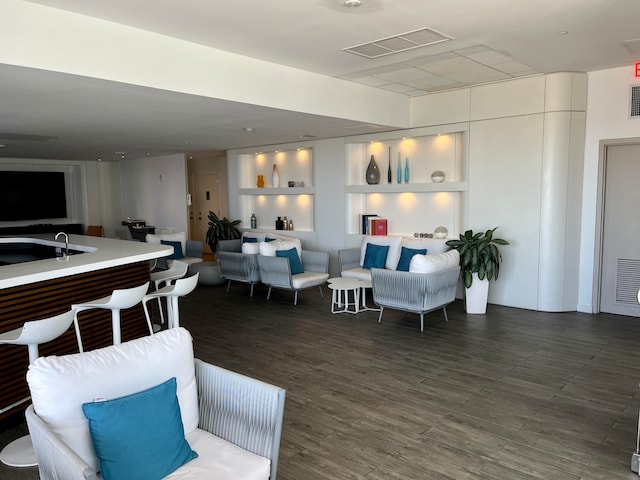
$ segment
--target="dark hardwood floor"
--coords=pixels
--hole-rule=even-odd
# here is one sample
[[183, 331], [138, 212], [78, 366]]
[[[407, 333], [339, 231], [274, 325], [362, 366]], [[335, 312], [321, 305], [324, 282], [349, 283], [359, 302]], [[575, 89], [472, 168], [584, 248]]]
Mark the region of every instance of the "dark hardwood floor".
[[[328, 290], [321, 301], [317, 289], [301, 292], [298, 306], [292, 306], [292, 293], [275, 291], [270, 302], [265, 301], [263, 288], [257, 288], [255, 298], [248, 298], [249, 288], [235, 283], [227, 295], [224, 287], [200, 287], [181, 302], [181, 322], [193, 334], [196, 356], [210, 362], [283, 387], [287, 390], [278, 479], [283, 480], [367, 479], [608, 480], [638, 478], [628, 468], [635, 445], [637, 418], [640, 405], [640, 319], [612, 315], [550, 314], [489, 305], [487, 315], [467, 316], [460, 301], [450, 306], [448, 324], [439, 311], [425, 317], [425, 333], [419, 332], [419, 316], [388, 310], [379, 326], [376, 312], [331, 315]], [[35, 469], [10, 469], [0, 465], [0, 479], [38, 479]], [[1, 444], [24, 431], [23, 424], [0, 433]]]

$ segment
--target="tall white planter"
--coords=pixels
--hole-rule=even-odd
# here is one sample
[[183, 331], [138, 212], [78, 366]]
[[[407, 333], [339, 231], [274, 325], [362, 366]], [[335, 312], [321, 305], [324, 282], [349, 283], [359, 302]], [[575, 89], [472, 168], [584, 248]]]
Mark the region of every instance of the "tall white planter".
[[485, 314], [487, 305], [488, 296], [489, 282], [486, 278], [483, 280], [479, 280], [477, 273], [472, 273], [473, 278], [471, 287], [465, 288], [466, 310], [468, 314]]

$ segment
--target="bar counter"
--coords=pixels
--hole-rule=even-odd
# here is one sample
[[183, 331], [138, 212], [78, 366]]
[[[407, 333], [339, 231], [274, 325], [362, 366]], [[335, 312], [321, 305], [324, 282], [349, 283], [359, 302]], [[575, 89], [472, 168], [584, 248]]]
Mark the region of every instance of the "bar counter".
[[[114, 289], [135, 287], [149, 281], [150, 261], [170, 255], [173, 250], [171, 246], [161, 245], [152, 245], [141, 242], [75, 235], [69, 235], [68, 249], [79, 253], [63, 258], [54, 258], [0, 266], [0, 333], [22, 327], [23, 322], [51, 316], [70, 310], [71, 305], [96, 299], [110, 294]], [[28, 401], [14, 407], [10, 406], [29, 396], [25, 376], [28, 365], [27, 347], [18, 345], [0, 345], [0, 419], [19, 413], [27, 407]], [[110, 310], [91, 310], [81, 313], [80, 327], [85, 350], [91, 350], [112, 344], [111, 314]], [[121, 328], [123, 341], [148, 335], [143, 308], [139, 305], [121, 313]], [[73, 325], [66, 333], [54, 341], [40, 346], [40, 355], [58, 355], [79, 352]], [[64, 249], [66, 244], [61, 236], [57, 241], [52, 234], [15, 237], [0, 237], [0, 248], [4, 244], [18, 244], [26, 242]]]

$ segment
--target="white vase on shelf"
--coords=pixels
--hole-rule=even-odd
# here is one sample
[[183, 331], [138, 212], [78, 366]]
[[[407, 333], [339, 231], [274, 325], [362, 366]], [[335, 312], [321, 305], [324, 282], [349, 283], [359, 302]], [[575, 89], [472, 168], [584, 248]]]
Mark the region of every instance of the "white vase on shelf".
[[277, 164], [273, 164], [272, 177], [272, 187], [275, 188], [279, 188], [280, 184], [280, 176]]

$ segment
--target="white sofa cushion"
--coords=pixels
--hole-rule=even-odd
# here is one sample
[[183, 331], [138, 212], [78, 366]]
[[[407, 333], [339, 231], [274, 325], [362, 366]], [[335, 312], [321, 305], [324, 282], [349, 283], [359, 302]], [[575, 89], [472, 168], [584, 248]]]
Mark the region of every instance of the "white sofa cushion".
[[291, 284], [294, 289], [302, 289], [317, 285], [326, 281], [329, 277], [329, 273], [311, 272], [305, 272], [297, 274], [291, 276]]
[[242, 253], [245, 254], [259, 254], [260, 252], [260, 244], [258, 243], [254, 243], [244, 242], [246, 243], [242, 243]]
[[296, 248], [299, 257], [301, 257], [302, 253], [301, 243], [299, 239], [292, 239], [286, 240], [282, 240], [280, 239], [267, 242], [266, 241], [259, 244], [259, 253], [264, 256], [276, 256], [276, 251], [279, 250], [283, 251], [285, 250], [289, 250], [292, 248]]
[[426, 249], [428, 255], [443, 253], [449, 250], [449, 248], [446, 244], [447, 239], [423, 238], [414, 238], [404, 237], [402, 240], [402, 246], [413, 249]]
[[164, 480], [213, 479], [220, 480], [268, 480], [270, 475], [270, 460], [243, 449], [204, 430], [197, 429], [186, 435], [186, 439], [193, 450], [199, 453], [198, 458], [190, 461], [168, 476]]
[[190, 333], [183, 328], [174, 328], [154, 335], [80, 354], [40, 357], [28, 369], [27, 378], [35, 411], [65, 443], [90, 465], [97, 470], [98, 462], [93, 449], [87, 421], [81, 405], [99, 398], [113, 399], [150, 388], [173, 377], [177, 378], [177, 393], [185, 434], [197, 429], [199, 414], [192, 341]]
[[341, 276], [347, 278], [353, 278], [361, 280], [371, 281], [371, 270], [360, 267], [356, 268], [352, 268], [341, 272]]
[[389, 250], [386, 259], [386, 268], [388, 269], [395, 270], [400, 259], [401, 249], [402, 237], [398, 236], [365, 236], [362, 241], [360, 261], [360, 266], [363, 267], [366, 254], [366, 247], [368, 243], [376, 245], [389, 246]]
[[451, 250], [446, 252], [432, 255], [428, 254], [424, 255], [414, 255], [410, 263], [409, 272], [418, 273], [430, 273], [449, 269], [458, 266], [460, 258], [458, 250]]
[[175, 232], [177, 233], [155, 234], [147, 234], [145, 238], [146, 243], [155, 244], [161, 244], [161, 240], [170, 241], [176, 241], [181, 243], [183, 253], [186, 252], [186, 242], [187, 238], [186, 236], [186, 232]]

